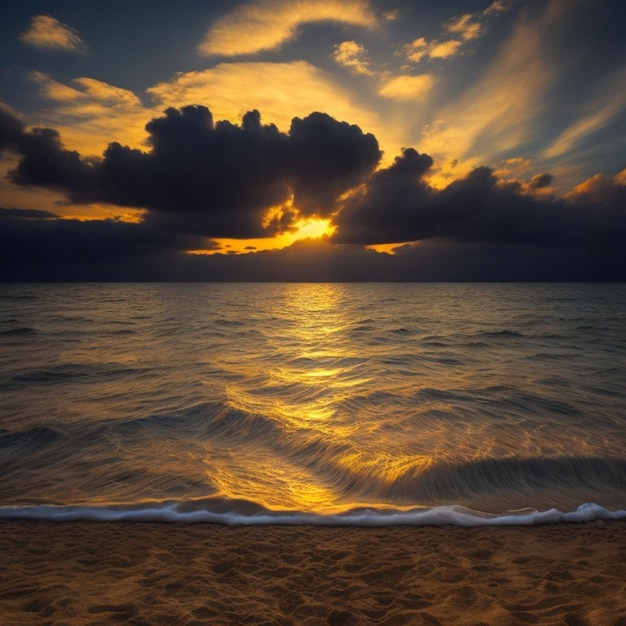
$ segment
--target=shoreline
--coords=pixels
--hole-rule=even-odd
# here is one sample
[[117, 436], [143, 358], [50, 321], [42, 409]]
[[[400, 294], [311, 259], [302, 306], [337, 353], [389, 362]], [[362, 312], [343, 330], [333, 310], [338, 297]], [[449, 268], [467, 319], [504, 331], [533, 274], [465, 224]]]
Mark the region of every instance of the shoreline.
[[201, 523], [1, 521], [0, 526], [0, 611], [7, 623], [18, 625], [149, 624], [360, 624], [515, 624], [626, 625], [626, 521], [604, 521], [504, 527], [369, 527], [271, 526], [235, 527]]

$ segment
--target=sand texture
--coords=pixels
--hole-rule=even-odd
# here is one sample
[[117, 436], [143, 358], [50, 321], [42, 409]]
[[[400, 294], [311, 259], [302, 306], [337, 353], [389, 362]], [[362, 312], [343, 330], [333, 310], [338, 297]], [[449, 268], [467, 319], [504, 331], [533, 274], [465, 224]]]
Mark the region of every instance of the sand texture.
[[626, 522], [540, 526], [529, 528], [360, 528], [270, 527], [231, 528], [209, 524], [1, 522], [0, 527], [0, 623], [12, 626], [38, 624], [70, 625], [247, 624], [403, 625], [408, 624], [506, 624], [626, 625]]

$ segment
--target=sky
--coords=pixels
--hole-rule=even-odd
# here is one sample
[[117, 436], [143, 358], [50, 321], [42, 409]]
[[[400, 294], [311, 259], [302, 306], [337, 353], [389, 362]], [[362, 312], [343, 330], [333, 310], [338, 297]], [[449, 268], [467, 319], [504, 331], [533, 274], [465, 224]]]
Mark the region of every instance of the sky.
[[308, 281], [625, 281], [626, 269], [626, 6], [619, 0], [215, 0], [208, 2], [33, 0], [0, 8], [0, 281], [276, 280]]

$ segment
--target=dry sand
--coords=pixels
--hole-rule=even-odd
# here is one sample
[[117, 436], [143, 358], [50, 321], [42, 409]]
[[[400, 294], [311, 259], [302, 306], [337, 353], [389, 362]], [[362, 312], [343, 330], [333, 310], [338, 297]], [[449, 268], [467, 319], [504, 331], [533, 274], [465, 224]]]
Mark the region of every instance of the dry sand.
[[526, 624], [609, 625], [626, 624], [626, 522], [540, 526], [529, 528], [356, 528], [268, 527], [232, 528], [206, 524], [1, 522], [0, 527], [0, 623], [15, 626], [26, 624], [82, 625], [87, 624], [203, 624], [387, 624]]

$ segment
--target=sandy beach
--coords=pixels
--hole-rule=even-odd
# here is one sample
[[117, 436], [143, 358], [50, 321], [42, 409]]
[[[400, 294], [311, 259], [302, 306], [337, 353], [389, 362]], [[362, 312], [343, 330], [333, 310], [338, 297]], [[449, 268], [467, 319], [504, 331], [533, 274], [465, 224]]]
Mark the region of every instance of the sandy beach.
[[380, 624], [398, 626], [406, 624], [524, 624], [611, 625], [626, 624], [626, 523], [612, 522], [501, 528], [333, 528], [268, 526], [236, 528], [206, 524], [1, 522], [0, 527], [0, 612], [2, 623], [11, 625], [158, 624], [317, 624], [340, 625]]

